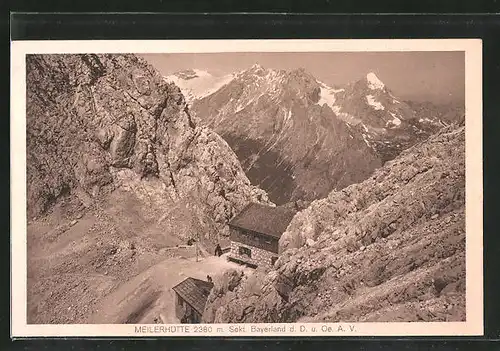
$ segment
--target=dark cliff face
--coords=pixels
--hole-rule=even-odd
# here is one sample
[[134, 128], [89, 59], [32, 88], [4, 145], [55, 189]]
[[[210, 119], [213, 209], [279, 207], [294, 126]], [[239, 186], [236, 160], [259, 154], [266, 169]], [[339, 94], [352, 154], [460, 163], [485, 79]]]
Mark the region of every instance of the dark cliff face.
[[302, 68], [290, 72], [265, 69], [259, 66], [255, 66], [248, 70], [236, 75], [234, 79], [214, 93], [193, 103], [193, 112], [202, 123], [215, 129], [231, 146], [237, 155], [251, 181], [267, 191], [274, 202], [281, 204], [299, 199], [311, 200], [325, 196], [332, 188], [340, 188], [365, 179], [381, 163], [374, 151], [364, 142], [360, 134], [353, 133], [348, 125], [336, 117], [330, 107], [318, 104], [321, 98], [321, 87], [319, 82]]
[[322, 321], [333, 322], [465, 321], [465, 127], [452, 125], [405, 151], [376, 171], [365, 181], [331, 193], [324, 199], [313, 201], [310, 206], [296, 215], [280, 239], [280, 256], [271, 271], [257, 270], [252, 274], [240, 276], [231, 271], [214, 281], [215, 287], [209, 297], [203, 320], [210, 323]]
[[[180, 202], [193, 202], [197, 210], [217, 225], [225, 225], [229, 219], [250, 201], [268, 202], [265, 192], [252, 186], [246, 177], [236, 157], [225, 141], [209, 129], [195, 125], [179, 88], [166, 82], [147, 62], [133, 55], [85, 55], [27, 55], [27, 186], [28, 214], [30, 218], [44, 214], [61, 197], [74, 196], [92, 201], [118, 188], [135, 193], [152, 212], [161, 216], [169, 208]], [[208, 225], [204, 219], [201, 226]]]

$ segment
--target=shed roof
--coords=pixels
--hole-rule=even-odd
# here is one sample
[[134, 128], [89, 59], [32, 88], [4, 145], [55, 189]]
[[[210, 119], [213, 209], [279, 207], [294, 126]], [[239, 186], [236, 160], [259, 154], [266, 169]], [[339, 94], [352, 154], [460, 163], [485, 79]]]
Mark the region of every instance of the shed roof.
[[213, 286], [213, 283], [190, 277], [188, 277], [180, 283], [172, 288], [176, 293], [199, 313], [203, 314], [206, 302]]
[[273, 207], [255, 203], [251, 203], [229, 222], [230, 225], [278, 238], [285, 232], [288, 225], [296, 213], [296, 211], [286, 207]]

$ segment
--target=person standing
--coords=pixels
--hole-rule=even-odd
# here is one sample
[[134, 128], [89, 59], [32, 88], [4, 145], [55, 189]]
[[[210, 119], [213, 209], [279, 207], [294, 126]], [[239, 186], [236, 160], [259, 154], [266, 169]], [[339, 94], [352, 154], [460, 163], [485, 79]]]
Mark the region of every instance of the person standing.
[[220, 257], [222, 255], [222, 251], [221, 247], [219, 243], [217, 243], [215, 250], [215, 255]]

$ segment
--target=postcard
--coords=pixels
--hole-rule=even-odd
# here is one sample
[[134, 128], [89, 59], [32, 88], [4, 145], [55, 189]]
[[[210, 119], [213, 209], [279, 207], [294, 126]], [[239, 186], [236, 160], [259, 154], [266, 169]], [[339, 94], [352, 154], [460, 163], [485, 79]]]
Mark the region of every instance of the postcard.
[[11, 43], [11, 300], [13, 337], [62, 336], [345, 336], [483, 335], [482, 157], [482, 42], [477, 39], [348, 40], [15, 41]]

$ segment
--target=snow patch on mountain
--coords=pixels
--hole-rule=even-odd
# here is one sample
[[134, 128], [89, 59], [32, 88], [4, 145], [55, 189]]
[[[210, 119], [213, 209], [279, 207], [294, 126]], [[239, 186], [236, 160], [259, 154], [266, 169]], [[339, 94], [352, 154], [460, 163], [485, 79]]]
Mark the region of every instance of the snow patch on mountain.
[[266, 70], [263, 66], [262, 67], [259, 63], [253, 64], [250, 68], [241, 70], [233, 74], [235, 78], [240, 78], [244, 76], [253, 75], [254, 77], [256, 76], [260, 76], [267, 71], [267, 73], [274, 71], [275, 70], [269, 69]]
[[371, 106], [376, 110], [385, 110], [385, 108], [380, 102], [376, 101], [373, 95], [367, 95], [366, 98], [367, 103]]
[[320, 98], [318, 102], [319, 105], [321, 106], [325, 104], [328, 106], [333, 107], [336, 100], [334, 92], [323, 87], [320, 87]]
[[287, 126], [288, 122], [291, 120], [292, 112], [291, 110], [287, 110], [289, 111], [286, 113], [283, 125], [284, 127]]
[[388, 124], [392, 124], [391, 123], [395, 126], [400, 126], [401, 124], [401, 120], [392, 112], [390, 112], [390, 113], [393, 118], [393, 120], [389, 121]]
[[212, 94], [219, 89], [234, 79], [234, 75], [230, 74], [222, 76], [215, 76], [206, 71], [197, 69], [193, 69], [189, 70], [181, 71], [165, 77], [164, 78], [167, 82], [172, 82], [178, 86], [185, 96], [189, 104], [195, 99], [199, 99]]
[[339, 113], [340, 111], [340, 107], [336, 105], [335, 106], [336, 98], [335, 94], [345, 91], [345, 89], [335, 89], [331, 87], [320, 81], [316, 81], [320, 86], [320, 98], [318, 102], [319, 105], [322, 106], [325, 104], [331, 108], [335, 113]]
[[368, 147], [372, 148], [372, 146], [368, 140], [367, 138], [367, 134], [362, 133], [362, 137], [364, 141]]
[[367, 74], [366, 78], [368, 82], [368, 87], [373, 90], [379, 89], [383, 89], [385, 86], [383, 82], [372, 72], [371, 72]]
[[449, 126], [449, 124], [438, 118], [432, 119], [425, 117], [426, 118], [421, 118], [420, 117], [419, 122], [425, 125], [431, 125], [443, 127]]
[[235, 113], [237, 113], [243, 110], [247, 105], [245, 105], [239, 104], [236, 108]]
[[[293, 111], [289, 110], [284, 112], [283, 123], [283, 125], [281, 129], [278, 133], [274, 141], [273, 142], [271, 138], [266, 144], [266, 145], [270, 145], [266, 147], [265, 151], [271, 151], [278, 143], [278, 142], [282, 141], [285, 136], [286, 138], [286, 131], [290, 128], [292, 123], [293, 123], [292, 118], [292, 112]], [[270, 140], [271, 142], [270, 144], [269, 142]]]

